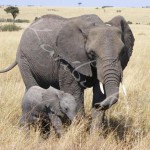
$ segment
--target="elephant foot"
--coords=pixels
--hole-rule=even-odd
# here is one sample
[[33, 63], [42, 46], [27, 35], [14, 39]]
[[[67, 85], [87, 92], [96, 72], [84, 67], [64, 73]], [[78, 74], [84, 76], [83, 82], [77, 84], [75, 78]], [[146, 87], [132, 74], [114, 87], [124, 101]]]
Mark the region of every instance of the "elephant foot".
[[28, 124], [24, 124], [26, 125], [22, 126], [25, 134], [25, 139], [29, 139], [30, 137], [30, 125]]
[[46, 140], [47, 138], [48, 140], [49, 134], [50, 133], [45, 133], [43, 134], [44, 133], [40, 134], [42, 138]]
[[48, 122], [44, 120], [41, 122], [40, 131], [40, 135], [43, 139], [47, 139], [49, 137], [50, 133], [50, 126], [49, 122]]
[[98, 132], [102, 129], [104, 121], [105, 111], [98, 111], [94, 108], [92, 108], [92, 121], [90, 131], [90, 133], [97, 132]]
[[57, 138], [61, 138], [62, 136], [62, 131], [60, 130], [56, 130], [56, 136]]
[[42, 129], [40, 133], [40, 136], [44, 139], [46, 140], [46, 138], [47, 140], [50, 134], [50, 131], [46, 131], [45, 129]]

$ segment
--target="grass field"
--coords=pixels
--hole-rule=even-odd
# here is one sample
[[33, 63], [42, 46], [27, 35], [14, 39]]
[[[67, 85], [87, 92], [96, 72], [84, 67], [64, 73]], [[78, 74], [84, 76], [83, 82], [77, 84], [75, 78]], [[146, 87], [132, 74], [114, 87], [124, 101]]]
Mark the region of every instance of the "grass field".
[[[83, 14], [89, 14], [93, 13], [99, 15], [105, 22], [117, 15], [123, 15], [127, 21], [134, 22], [130, 26], [135, 37], [135, 44], [133, 54], [129, 63], [124, 72], [124, 81], [127, 91], [127, 98], [123, 94], [122, 89], [120, 89], [120, 98], [117, 104], [107, 111], [106, 116], [106, 123], [107, 127], [105, 132], [105, 136], [101, 136], [97, 133], [89, 134], [86, 130], [89, 125], [89, 121], [87, 119], [83, 119], [79, 122], [75, 122], [65, 131], [64, 136], [58, 140], [53, 132], [48, 140], [44, 140], [39, 137], [39, 132], [31, 131], [31, 139], [25, 139], [25, 133], [19, 128], [18, 123], [21, 112], [21, 101], [25, 88], [17, 67], [5, 74], [0, 74], [0, 150], [28, 150], [32, 149], [43, 150], [85, 150], [119, 150], [123, 149], [128, 150], [150, 150], [150, 24], [150, 9], [138, 8], [106, 8], [104, 13], [104, 9], [86, 8], [61, 8], [39, 7], [20, 7], [20, 14], [18, 15], [18, 19], [28, 19], [32, 22], [35, 17], [50, 13], [68, 17], [77, 16]], [[18, 44], [24, 29], [30, 24], [25, 23], [17, 24], [23, 28], [23, 30], [16, 32], [0, 32], [0, 69], [4, 68], [9, 65], [14, 61]], [[85, 103], [86, 115], [90, 117], [91, 111], [91, 101], [92, 93], [91, 89], [88, 89], [85, 94]], [[0, 18], [11, 18], [11, 16], [5, 13], [1, 7], [0, 9]], [[116, 10], [121, 10], [121, 13], [117, 13]]]

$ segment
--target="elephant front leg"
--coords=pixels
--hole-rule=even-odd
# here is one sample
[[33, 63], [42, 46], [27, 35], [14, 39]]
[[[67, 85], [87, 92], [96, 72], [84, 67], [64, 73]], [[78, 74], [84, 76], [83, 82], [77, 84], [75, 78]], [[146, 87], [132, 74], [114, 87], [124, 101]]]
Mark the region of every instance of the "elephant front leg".
[[55, 130], [58, 137], [59, 139], [62, 135], [62, 122], [60, 118], [56, 115], [51, 113], [48, 114], [50, 121], [51, 119], [51, 123]]
[[59, 74], [59, 82], [60, 90], [64, 91], [64, 92], [72, 94], [74, 96], [77, 103], [77, 108], [78, 114], [81, 114], [79, 115], [84, 116], [85, 112], [84, 111], [84, 89], [80, 86], [78, 82], [75, 78], [74, 76], [69, 69], [64, 67], [65, 66], [60, 65]]
[[92, 119], [91, 128], [91, 132], [92, 132], [101, 128], [103, 124], [104, 120], [105, 112], [104, 110], [100, 111], [96, 109], [95, 104], [103, 101], [106, 97], [106, 95], [101, 92], [99, 84], [99, 81], [98, 80], [94, 83], [93, 88], [93, 95], [92, 110]]
[[49, 137], [50, 133], [50, 123], [48, 119], [42, 118], [41, 121], [40, 130], [40, 134], [43, 139], [47, 139]]

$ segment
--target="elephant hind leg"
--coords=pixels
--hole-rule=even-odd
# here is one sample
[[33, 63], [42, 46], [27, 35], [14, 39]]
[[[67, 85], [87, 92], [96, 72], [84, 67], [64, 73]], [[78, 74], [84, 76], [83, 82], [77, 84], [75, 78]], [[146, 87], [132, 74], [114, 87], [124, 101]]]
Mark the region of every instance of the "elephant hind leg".
[[38, 84], [36, 81], [34, 76], [31, 70], [31, 68], [29, 62], [28, 63], [27, 59], [23, 58], [19, 61], [18, 60], [18, 64], [21, 75], [23, 80], [26, 87], [26, 91], [27, 90], [31, 87], [33, 86], [37, 86]]

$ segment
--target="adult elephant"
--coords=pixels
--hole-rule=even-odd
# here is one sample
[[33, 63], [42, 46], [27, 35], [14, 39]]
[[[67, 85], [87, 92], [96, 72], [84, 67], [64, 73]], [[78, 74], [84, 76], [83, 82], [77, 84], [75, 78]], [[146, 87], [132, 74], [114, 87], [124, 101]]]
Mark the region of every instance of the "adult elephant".
[[[93, 87], [93, 118], [101, 114], [104, 114], [104, 111], [117, 102], [118, 99], [119, 85], [122, 79], [122, 73], [127, 64], [132, 53], [134, 42], [134, 38], [132, 32], [125, 19], [121, 16], [117, 16], [105, 24], [97, 15], [85, 15], [68, 19], [53, 15], [45, 15], [36, 20], [27, 28], [23, 34], [18, 48], [16, 60], [11, 66], [1, 71], [1, 73], [8, 71], [18, 64], [18, 65], [27, 90], [32, 86], [38, 85], [44, 88], [48, 88], [50, 85], [63, 91], [73, 94], [77, 102], [78, 110], [82, 113], [84, 113], [84, 99], [83, 97], [85, 88], [89, 87]], [[100, 89], [99, 82], [103, 83], [104, 91], [104, 95]], [[102, 111], [96, 111], [94, 106], [100, 110]]]

